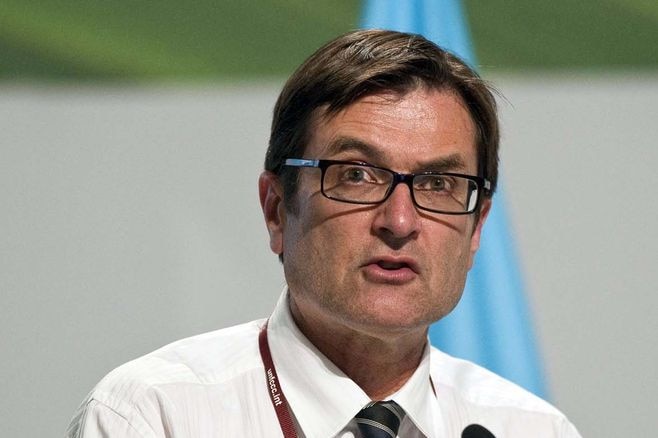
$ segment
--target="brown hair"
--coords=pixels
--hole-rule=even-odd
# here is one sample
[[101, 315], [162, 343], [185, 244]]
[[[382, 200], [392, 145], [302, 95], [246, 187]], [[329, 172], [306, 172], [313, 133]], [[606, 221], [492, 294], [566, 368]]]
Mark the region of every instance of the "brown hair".
[[360, 30], [347, 33], [327, 43], [308, 58], [287, 81], [277, 101], [274, 109], [270, 140], [265, 161], [265, 169], [278, 174], [284, 187], [284, 199], [289, 208], [296, 189], [298, 169], [284, 166], [285, 158], [302, 158], [309, 136], [309, 128], [315, 111], [321, 108], [325, 109], [325, 115], [333, 115], [366, 95], [384, 91], [405, 94], [421, 85], [429, 88], [454, 91], [463, 99], [477, 128], [478, 172], [492, 182], [491, 190], [484, 195], [491, 198], [496, 186], [498, 170], [499, 127], [495, 97], [490, 86], [462, 60], [419, 35], [383, 30]]

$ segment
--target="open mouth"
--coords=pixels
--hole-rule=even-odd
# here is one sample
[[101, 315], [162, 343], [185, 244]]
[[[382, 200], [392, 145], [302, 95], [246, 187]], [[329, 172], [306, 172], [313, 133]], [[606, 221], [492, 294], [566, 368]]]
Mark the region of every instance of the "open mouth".
[[367, 262], [366, 264], [387, 272], [394, 272], [407, 271], [415, 273], [420, 273], [419, 267], [415, 260], [409, 257], [382, 256], [380, 257], [374, 257]]
[[364, 266], [364, 273], [367, 279], [376, 283], [380, 283], [398, 285], [402, 285], [411, 282], [419, 276], [418, 266], [413, 259], [405, 257], [375, 257], [367, 262]]
[[376, 262], [377, 265], [383, 269], [388, 270], [396, 270], [406, 268], [412, 269], [411, 268], [408, 263], [404, 262], [398, 262], [381, 260]]

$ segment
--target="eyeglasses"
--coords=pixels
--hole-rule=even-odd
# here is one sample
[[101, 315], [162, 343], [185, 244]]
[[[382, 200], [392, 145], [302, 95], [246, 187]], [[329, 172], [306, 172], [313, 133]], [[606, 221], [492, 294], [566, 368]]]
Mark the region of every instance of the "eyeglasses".
[[321, 172], [321, 192], [327, 198], [342, 202], [358, 204], [378, 204], [384, 202], [391, 194], [399, 183], [405, 183], [409, 187], [413, 204], [421, 209], [438, 213], [458, 215], [472, 213], [477, 209], [485, 190], [490, 190], [491, 182], [480, 177], [448, 172], [423, 172], [415, 174], [401, 174], [388, 169], [360, 162], [329, 160], [295, 159], [290, 158], [285, 160], [285, 166], [319, 168]]

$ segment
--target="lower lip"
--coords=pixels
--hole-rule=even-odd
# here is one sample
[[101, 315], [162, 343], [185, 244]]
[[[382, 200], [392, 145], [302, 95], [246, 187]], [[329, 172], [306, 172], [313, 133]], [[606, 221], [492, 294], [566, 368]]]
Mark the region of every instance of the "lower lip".
[[379, 283], [394, 284], [402, 284], [407, 283], [415, 279], [418, 275], [411, 268], [407, 267], [396, 269], [385, 269], [376, 264], [369, 264], [364, 267], [364, 274], [368, 280]]

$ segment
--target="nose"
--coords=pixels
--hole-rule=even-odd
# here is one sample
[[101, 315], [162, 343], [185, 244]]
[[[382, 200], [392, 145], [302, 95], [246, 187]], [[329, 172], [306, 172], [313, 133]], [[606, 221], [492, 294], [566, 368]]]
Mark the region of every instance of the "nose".
[[375, 233], [387, 239], [394, 239], [400, 241], [404, 241], [415, 238], [420, 230], [420, 220], [417, 209], [413, 202], [410, 187], [406, 184], [398, 184], [390, 195], [379, 208], [373, 222], [373, 226]]

